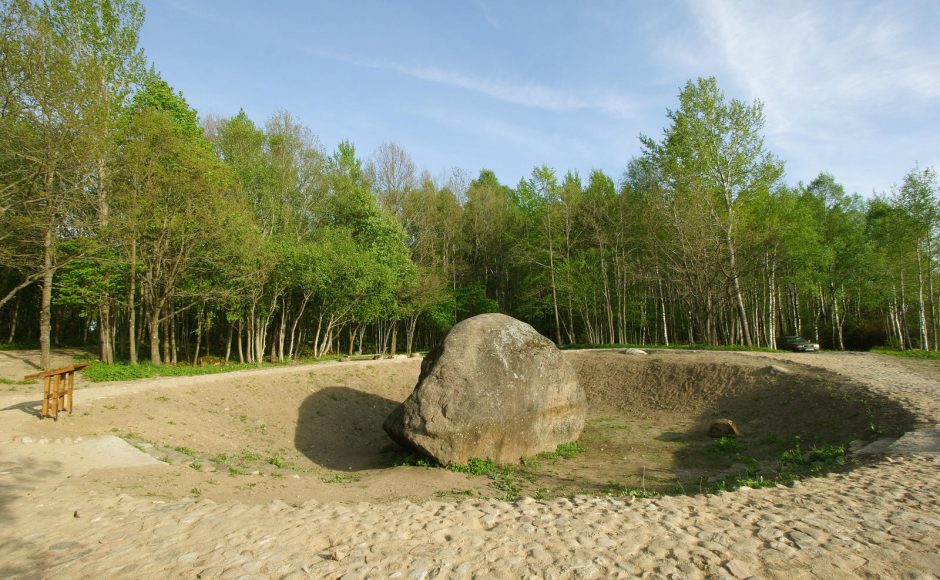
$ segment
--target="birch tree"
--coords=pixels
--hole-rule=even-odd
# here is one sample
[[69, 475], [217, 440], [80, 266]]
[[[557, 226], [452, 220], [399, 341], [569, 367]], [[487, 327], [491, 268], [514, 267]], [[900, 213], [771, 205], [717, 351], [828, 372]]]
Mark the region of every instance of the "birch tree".
[[644, 151], [659, 167], [667, 186], [690, 203], [698, 205], [720, 235], [724, 256], [723, 270], [733, 295], [744, 344], [752, 344], [749, 319], [741, 286], [737, 241], [740, 210], [756, 192], [770, 190], [779, 180], [783, 172], [783, 164], [764, 148], [762, 132], [764, 121], [763, 108], [760, 101], [749, 104], [737, 99], [727, 100], [714, 77], [689, 81], [679, 94], [679, 108], [666, 111], [671, 125], [665, 129], [661, 142], [641, 135]]

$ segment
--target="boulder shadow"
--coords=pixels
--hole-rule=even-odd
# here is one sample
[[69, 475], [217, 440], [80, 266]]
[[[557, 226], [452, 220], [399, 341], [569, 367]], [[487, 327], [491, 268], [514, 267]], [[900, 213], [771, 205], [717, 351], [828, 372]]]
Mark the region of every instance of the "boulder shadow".
[[[749, 463], [755, 471], [750, 474], [771, 478], [776, 474], [790, 472], [804, 477], [849, 470], [860, 464], [851, 454], [842, 457], [837, 449], [848, 450], [850, 441], [857, 440], [867, 443], [883, 437], [897, 438], [916, 426], [916, 417], [899, 402], [858, 383], [820, 369], [812, 369], [811, 373], [795, 376], [761, 376], [759, 371], [751, 373], [747, 387], [717, 398], [697, 415], [694, 427], [675, 439], [684, 443], [675, 456], [673, 471], [686, 469], [710, 471], [712, 477], [724, 475], [732, 480], [749, 476], [746, 467]], [[718, 417], [734, 419], [742, 434], [732, 442], [721, 443], [708, 435], [708, 428]], [[815, 460], [809, 451], [819, 448]]]
[[377, 395], [343, 386], [330, 386], [321, 389], [307, 397], [300, 406], [294, 441], [295, 448], [317, 465], [333, 470], [354, 471], [388, 468], [392, 466], [400, 449], [387, 435], [382, 427], [384, 420], [400, 403]]

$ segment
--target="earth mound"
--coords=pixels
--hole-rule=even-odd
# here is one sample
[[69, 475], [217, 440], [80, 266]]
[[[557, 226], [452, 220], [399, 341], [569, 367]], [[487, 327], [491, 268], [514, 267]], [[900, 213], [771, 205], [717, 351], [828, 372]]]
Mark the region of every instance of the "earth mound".
[[462, 321], [451, 330], [440, 345], [425, 358], [417, 386], [407, 400], [389, 415], [382, 427], [398, 444], [429, 456], [442, 464], [463, 463], [472, 457], [487, 458], [500, 462], [515, 462], [521, 457], [553, 450], [560, 444], [576, 440], [585, 426], [586, 398], [573, 367], [553, 343], [527, 324], [503, 314], [484, 314]]

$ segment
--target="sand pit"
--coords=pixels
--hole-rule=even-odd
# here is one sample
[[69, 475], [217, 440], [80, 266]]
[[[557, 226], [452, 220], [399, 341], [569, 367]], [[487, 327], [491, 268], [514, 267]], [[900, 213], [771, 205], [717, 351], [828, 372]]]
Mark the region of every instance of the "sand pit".
[[[174, 379], [142, 384], [90, 386], [77, 390], [78, 412], [56, 423], [27, 420], [19, 434], [36, 439], [116, 434], [162, 463], [159, 468], [98, 470], [73, 483], [88, 490], [110, 488], [144, 496], [171, 499], [193, 497], [224, 501], [382, 501], [477, 497], [511, 500], [523, 495], [542, 498], [588, 494], [636, 495], [704, 491], [749, 475], [771, 479], [780, 471], [780, 455], [798, 444], [801, 452], [829, 445], [847, 447], [851, 441], [870, 442], [880, 437], [897, 437], [910, 428], [913, 418], [891, 401], [832, 373], [735, 354], [658, 352], [645, 357], [627, 356], [614, 351], [568, 352], [589, 398], [589, 419], [581, 441], [584, 451], [572, 458], [546, 457], [529, 460], [513, 469], [477, 476], [401, 463], [424, 463], [407, 457], [382, 431], [382, 420], [411, 392], [421, 365], [418, 359], [334, 364], [301, 371]], [[731, 417], [741, 426], [744, 436], [719, 448], [705, 431], [715, 417]], [[32, 406], [19, 408], [28, 419]]]
[[[880, 454], [855, 465], [815, 465], [818, 473], [835, 472], [789, 487], [734, 492], [717, 503], [708, 496], [632, 500], [638, 491], [695, 493], [736, 477], [772, 474], [798, 435], [803, 448], [883, 440], [937, 420], [936, 368], [873, 356], [658, 353], [638, 358], [611, 352], [569, 352], [588, 393], [591, 414], [581, 442], [586, 451], [570, 459], [543, 458], [514, 473], [509, 486], [497, 478], [408, 465], [381, 429], [382, 419], [411, 391], [420, 368], [417, 360], [347, 363], [111, 385], [81, 385], [76, 394], [76, 413], [57, 422], [36, 420], [23, 390], [0, 397], [1, 439], [20, 454], [0, 453], [7, 466], [0, 474], [0, 512], [14, 537], [0, 552], [0, 572], [30, 574], [12, 564], [32, 547], [50, 555], [41, 569], [80, 576], [108, 571], [122, 574], [255, 572], [260, 576], [331, 575], [346, 571], [377, 575], [414, 571], [521, 573], [554, 569], [562, 575], [577, 575], [564, 561], [581, 558], [585, 577], [613, 575], [630, 561], [642, 570], [673, 569], [691, 577], [675, 547], [660, 553], [653, 540], [711, 550], [712, 559], [688, 560], [700, 574], [771, 571], [766, 549], [788, 554], [787, 548], [822, 561], [826, 549], [884, 563], [886, 570], [930, 570], [930, 557], [902, 561], [888, 551], [832, 543], [836, 532], [812, 535], [819, 511], [829, 513], [851, 538], [858, 524], [847, 523], [845, 514], [874, 509], [905, 523], [904, 549], [936, 548], [937, 541], [927, 541], [923, 510], [938, 509], [936, 485], [924, 494], [898, 482], [909, 476], [936, 480], [935, 457], [921, 453], [889, 465]], [[117, 435], [163, 463], [141, 467], [103, 467], [67, 478], [52, 463], [18, 461], [27, 446], [41, 456], [96, 435]], [[716, 416], [734, 417], [745, 434], [733, 450], [718, 453], [704, 431]], [[45, 496], [69, 503], [67, 510], [98, 514], [73, 521], [23, 517]], [[895, 512], [866, 496], [904, 489], [905, 511]], [[144, 548], [140, 542], [165, 546], [156, 559], [116, 556]], [[71, 533], [88, 534], [107, 550], [84, 538], [75, 546], [49, 540]], [[821, 505], [793, 504], [808, 488], [819, 494]], [[510, 504], [496, 500], [509, 494], [540, 498]], [[512, 536], [505, 552], [481, 548]], [[741, 537], [726, 544], [718, 537], [728, 532]], [[774, 535], [755, 524], [763, 516]], [[118, 545], [119, 535], [143, 535]], [[785, 535], [808, 516], [796, 536]], [[307, 547], [299, 554], [291, 543], [299, 541]], [[508, 558], [504, 566], [488, 567], [501, 557]], [[153, 532], [175, 521], [173, 531]], [[220, 545], [242, 556], [225, 556]]]

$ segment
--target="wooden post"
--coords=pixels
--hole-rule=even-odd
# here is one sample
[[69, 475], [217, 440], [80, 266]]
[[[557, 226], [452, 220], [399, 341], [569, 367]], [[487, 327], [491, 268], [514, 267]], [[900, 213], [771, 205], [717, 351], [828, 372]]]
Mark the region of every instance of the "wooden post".
[[60, 408], [60, 382], [61, 375], [57, 374], [53, 376], [53, 414], [54, 420], [57, 420], [57, 416]]
[[43, 378], [44, 387], [43, 391], [42, 408], [42, 413], [41, 418], [49, 415], [49, 400], [51, 392], [50, 390], [51, 386], [51, 378], [47, 376]]
[[68, 374], [68, 409], [70, 416], [73, 410], [74, 390], [74, 384], [75, 372], [73, 371]]

